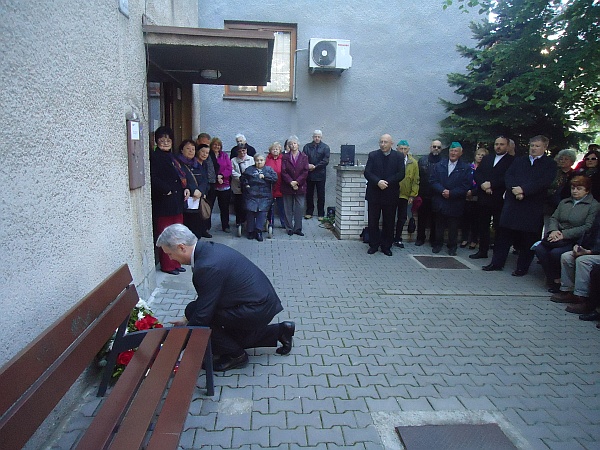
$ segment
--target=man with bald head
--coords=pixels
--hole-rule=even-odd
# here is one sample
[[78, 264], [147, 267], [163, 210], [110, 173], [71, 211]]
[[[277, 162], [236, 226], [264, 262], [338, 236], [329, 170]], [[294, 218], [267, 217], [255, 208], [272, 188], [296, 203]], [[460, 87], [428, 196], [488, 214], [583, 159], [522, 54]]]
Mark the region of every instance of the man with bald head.
[[[383, 134], [379, 140], [379, 149], [369, 153], [364, 175], [367, 180], [366, 198], [368, 205], [369, 254], [375, 254], [379, 248], [385, 255], [392, 256], [391, 248], [394, 236], [395, 213], [399, 195], [399, 183], [403, 180], [405, 173], [404, 156], [400, 153], [392, 150], [393, 140], [389, 134]], [[378, 225], [381, 215], [383, 219], [381, 231]]]
[[430, 177], [433, 166], [441, 161], [442, 142], [436, 139], [432, 141], [430, 148], [430, 152], [427, 156], [423, 156], [418, 160], [419, 174], [419, 197], [423, 200], [418, 210], [417, 234], [415, 243], [416, 247], [424, 244], [426, 239], [426, 229], [429, 225], [430, 230], [429, 239], [432, 244], [435, 242], [436, 226], [435, 214], [432, 208], [432, 198], [434, 194], [430, 182]]

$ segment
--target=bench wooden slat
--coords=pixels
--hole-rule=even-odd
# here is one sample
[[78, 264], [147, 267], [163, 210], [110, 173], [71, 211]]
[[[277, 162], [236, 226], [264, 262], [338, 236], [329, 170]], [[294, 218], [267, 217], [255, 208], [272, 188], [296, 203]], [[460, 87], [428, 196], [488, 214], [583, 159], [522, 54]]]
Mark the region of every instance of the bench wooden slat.
[[[96, 321], [90, 321], [91, 325], [74, 340], [70, 337], [72, 344], [49, 367], [39, 378], [33, 381], [31, 387], [6, 412], [0, 420], [0, 442], [8, 448], [21, 448], [27, 441], [94, 358], [104, 342], [114, 333], [114, 324], [119, 323], [126, 319], [139, 299], [136, 289], [132, 284], [112, 302], [98, 317]], [[12, 383], [2, 385], [2, 392], [12, 389]], [[19, 363], [21, 371], [25, 366]], [[11, 381], [21, 383], [16, 379]]]
[[[0, 369], [0, 414], [9, 409], [35, 382], [49, 366], [53, 364], [94, 319], [98, 317], [109, 303], [115, 299], [133, 280], [127, 265], [122, 265], [103, 282], [69, 310], [64, 316], [55, 322]], [[23, 367], [27, 367], [27, 371], [22, 371]]]
[[77, 450], [103, 449], [111, 439], [115, 429], [131, 402], [133, 394], [144, 377], [156, 354], [168, 329], [154, 329], [148, 333], [125, 370], [109, 395], [104, 401], [102, 407], [84, 436], [77, 445]]
[[[176, 449], [178, 445], [185, 421], [188, 414], [192, 396], [204, 359], [205, 352], [198, 349], [206, 349], [210, 342], [211, 329], [207, 328], [193, 328], [188, 342], [174, 379], [149, 442], [145, 450], [155, 450]], [[209, 376], [207, 372], [207, 385]]]
[[144, 440], [149, 425], [162, 398], [180, 354], [186, 343], [189, 329], [181, 328], [175, 328], [170, 331], [144, 382], [138, 390], [122, 423], [111, 445], [112, 450], [127, 450], [138, 449]]

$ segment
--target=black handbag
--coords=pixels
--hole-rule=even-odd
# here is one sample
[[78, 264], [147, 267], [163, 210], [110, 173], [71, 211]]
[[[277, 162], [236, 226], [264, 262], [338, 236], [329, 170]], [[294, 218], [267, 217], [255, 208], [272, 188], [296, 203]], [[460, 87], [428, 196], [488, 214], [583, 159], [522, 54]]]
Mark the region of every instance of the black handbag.
[[409, 220], [407, 228], [407, 232], [410, 234], [414, 233], [416, 229], [416, 222], [414, 217], [411, 217]]

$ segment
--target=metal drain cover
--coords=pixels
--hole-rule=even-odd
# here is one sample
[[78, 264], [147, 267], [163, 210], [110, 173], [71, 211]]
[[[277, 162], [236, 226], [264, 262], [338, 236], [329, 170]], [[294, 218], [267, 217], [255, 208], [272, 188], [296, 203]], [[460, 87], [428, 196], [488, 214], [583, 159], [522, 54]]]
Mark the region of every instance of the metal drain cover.
[[450, 256], [413, 256], [416, 260], [424, 266], [429, 269], [469, 269], [469, 267], [461, 262], [455, 258]]
[[396, 430], [406, 450], [490, 450], [518, 450], [503, 432], [497, 424], [491, 423], [489, 424], [466, 424], [442, 425], [398, 426]]

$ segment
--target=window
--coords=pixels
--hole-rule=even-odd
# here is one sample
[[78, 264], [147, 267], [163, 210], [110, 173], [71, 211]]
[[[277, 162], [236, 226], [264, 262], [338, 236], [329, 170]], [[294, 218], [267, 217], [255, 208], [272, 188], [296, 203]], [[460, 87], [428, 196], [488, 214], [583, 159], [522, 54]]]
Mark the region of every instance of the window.
[[273, 31], [275, 37], [271, 70], [271, 81], [265, 86], [233, 86], [229, 85], [225, 87], [225, 96], [230, 98], [283, 99], [287, 100], [292, 99], [293, 91], [294, 58], [296, 47], [296, 25], [290, 24], [259, 23], [251, 22], [231, 22], [225, 22], [225, 29], [239, 29], [269, 31]]

